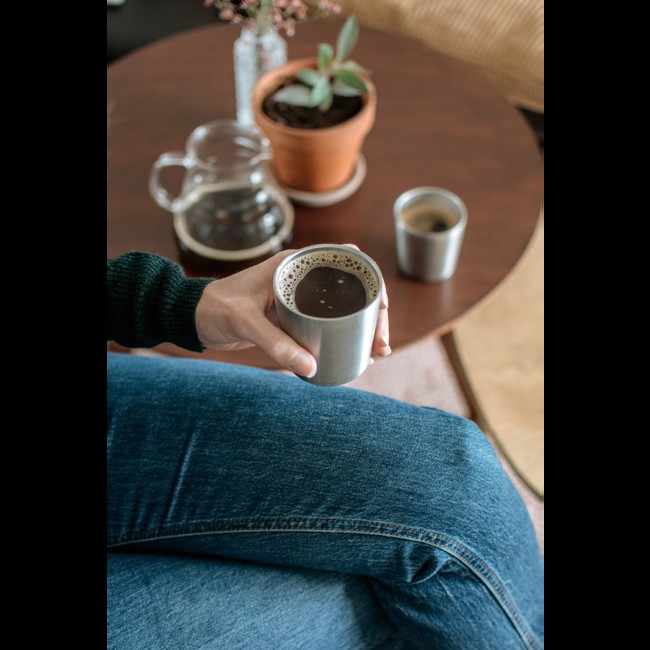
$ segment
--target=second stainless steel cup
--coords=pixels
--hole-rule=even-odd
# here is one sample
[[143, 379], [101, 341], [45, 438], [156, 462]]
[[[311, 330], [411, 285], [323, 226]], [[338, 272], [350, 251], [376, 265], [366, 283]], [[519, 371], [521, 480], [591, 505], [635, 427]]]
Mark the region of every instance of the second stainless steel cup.
[[422, 281], [437, 282], [449, 279], [456, 270], [467, 222], [467, 209], [462, 200], [455, 194], [442, 188], [425, 186], [411, 189], [399, 196], [394, 205], [395, 230], [398, 266], [405, 275]]
[[364, 253], [347, 246], [331, 244], [321, 244], [300, 249], [282, 261], [274, 275], [275, 304], [282, 329], [314, 356], [317, 362], [317, 372], [313, 378], [303, 378], [310, 383], [327, 386], [344, 384], [358, 377], [368, 367], [378, 317], [383, 285], [382, 275], [376, 263]]

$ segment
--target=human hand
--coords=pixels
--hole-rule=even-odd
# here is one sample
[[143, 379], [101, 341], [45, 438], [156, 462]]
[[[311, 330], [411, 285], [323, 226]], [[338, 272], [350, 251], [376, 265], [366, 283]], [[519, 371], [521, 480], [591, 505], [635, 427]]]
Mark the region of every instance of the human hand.
[[[285, 250], [254, 266], [227, 277], [216, 280], [206, 286], [196, 308], [195, 317], [196, 330], [200, 341], [206, 348], [218, 350], [239, 350], [257, 346], [279, 365], [302, 376], [313, 377], [316, 372], [316, 359], [281, 329], [275, 307], [273, 288], [273, 275], [280, 262], [294, 251]], [[387, 310], [388, 302], [384, 287], [372, 353], [385, 357], [391, 352], [388, 342], [389, 331]]]

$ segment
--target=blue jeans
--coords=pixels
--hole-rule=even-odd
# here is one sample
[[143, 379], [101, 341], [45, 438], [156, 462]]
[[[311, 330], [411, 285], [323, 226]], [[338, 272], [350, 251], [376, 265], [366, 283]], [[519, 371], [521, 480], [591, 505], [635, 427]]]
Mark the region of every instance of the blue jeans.
[[441, 650], [476, 650], [541, 649], [543, 642], [543, 564], [528, 512], [483, 433], [469, 420], [435, 409], [419, 407], [346, 387], [319, 387], [275, 372], [193, 359], [139, 357], [108, 354], [108, 649], [199, 648], [423, 648]]

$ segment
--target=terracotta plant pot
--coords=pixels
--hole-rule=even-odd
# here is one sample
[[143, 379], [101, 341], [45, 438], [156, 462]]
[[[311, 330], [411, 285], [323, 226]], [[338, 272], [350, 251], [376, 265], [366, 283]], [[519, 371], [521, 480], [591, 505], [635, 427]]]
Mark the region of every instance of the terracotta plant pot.
[[267, 95], [274, 91], [284, 82], [294, 79], [297, 71], [307, 67], [317, 68], [317, 61], [314, 57], [294, 60], [269, 71], [259, 78], [253, 88], [252, 98], [255, 121], [270, 142], [273, 155], [273, 164], [278, 180], [284, 185], [304, 191], [317, 192], [332, 190], [345, 184], [353, 176], [357, 158], [367, 134], [374, 124], [376, 111], [376, 89], [369, 79], [364, 78], [369, 90], [362, 98], [364, 107], [351, 118], [335, 126], [317, 129], [304, 129], [285, 126], [270, 119], [262, 110], [262, 104]]

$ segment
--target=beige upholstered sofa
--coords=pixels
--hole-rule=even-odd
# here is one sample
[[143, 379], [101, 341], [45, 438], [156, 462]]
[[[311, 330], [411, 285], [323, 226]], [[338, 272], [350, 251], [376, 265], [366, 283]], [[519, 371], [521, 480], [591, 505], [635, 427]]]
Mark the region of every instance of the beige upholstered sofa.
[[476, 68], [516, 106], [538, 113], [544, 113], [544, 0], [337, 0], [344, 13], [355, 13], [361, 23], [389, 31], [405, 33], [446, 54], [460, 58]]

